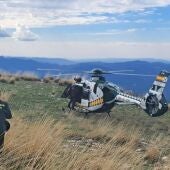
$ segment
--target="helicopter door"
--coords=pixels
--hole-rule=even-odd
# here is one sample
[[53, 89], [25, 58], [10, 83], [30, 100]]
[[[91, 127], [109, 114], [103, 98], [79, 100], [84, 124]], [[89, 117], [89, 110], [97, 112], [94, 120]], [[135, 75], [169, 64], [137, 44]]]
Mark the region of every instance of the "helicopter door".
[[90, 89], [88, 88], [83, 88], [83, 92], [81, 100], [81, 105], [84, 107], [88, 107], [89, 98], [90, 94]]
[[[88, 110], [90, 111], [94, 111], [101, 108], [103, 105], [103, 94], [102, 90], [98, 87], [96, 88], [95, 85], [97, 83], [93, 82], [90, 82], [90, 92], [88, 104]], [[96, 89], [95, 92], [94, 93], [94, 89], [95, 87]]]

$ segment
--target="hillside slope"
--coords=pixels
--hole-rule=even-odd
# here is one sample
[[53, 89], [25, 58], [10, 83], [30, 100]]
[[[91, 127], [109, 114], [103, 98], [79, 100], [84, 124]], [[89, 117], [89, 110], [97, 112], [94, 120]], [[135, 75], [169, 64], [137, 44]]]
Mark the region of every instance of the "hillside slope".
[[7, 170], [12, 169], [38, 169], [47, 169], [51, 170], [60, 169], [87, 169], [91, 170], [98, 169], [106, 170], [127, 169], [149, 169], [160, 168], [164, 169], [170, 165], [168, 161], [170, 154], [169, 149], [170, 145], [170, 112], [161, 117], [153, 118], [147, 116], [145, 112], [138, 108], [129, 106], [123, 107], [116, 107], [112, 110], [110, 119], [105, 113], [90, 114], [87, 120], [83, 114], [74, 112], [68, 113], [66, 108], [67, 100], [59, 98], [64, 88], [55, 83], [48, 83], [25, 81], [18, 81], [14, 84], [0, 83], [0, 92], [11, 94], [9, 101], [14, 117], [11, 121], [12, 125], [10, 130], [6, 137], [4, 152], [0, 156], [0, 169]]

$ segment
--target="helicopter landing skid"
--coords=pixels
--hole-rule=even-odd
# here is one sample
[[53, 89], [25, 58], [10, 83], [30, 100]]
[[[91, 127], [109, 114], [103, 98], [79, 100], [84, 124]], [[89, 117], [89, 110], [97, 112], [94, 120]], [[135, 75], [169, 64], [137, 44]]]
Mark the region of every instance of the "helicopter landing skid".
[[134, 103], [132, 103], [128, 102], [130, 103], [120, 102], [115, 102], [115, 104], [120, 105], [138, 105]]
[[85, 114], [85, 117], [88, 117], [88, 114], [94, 112], [92, 113], [97, 113], [102, 111], [103, 112], [107, 113], [109, 117], [111, 117], [110, 112], [111, 114], [111, 110], [109, 108], [107, 111], [103, 111], [106, 109], [103, 110], [103, 106], [102, 108], [95, 111], [91, 111], [87, 109], [84, 107], [83, 107], [79, 104], [78, 103], [75, 107], [75, 110], [76, 112]]
[[90, 111], [84, 107], [83, 107], [78, 103], [76, 103], [75, 110], [80, 113], [89, 113]]

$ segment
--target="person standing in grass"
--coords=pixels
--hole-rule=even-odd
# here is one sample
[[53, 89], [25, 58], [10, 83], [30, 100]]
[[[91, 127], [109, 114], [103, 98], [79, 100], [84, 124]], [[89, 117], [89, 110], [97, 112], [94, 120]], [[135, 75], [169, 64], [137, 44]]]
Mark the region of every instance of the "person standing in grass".
[[9, 130], [10, 126], [9, 122], [5, 119], [11, 119], [12, 117], [11, 111], [7, 102], [3, 101], [0, 99], [0, 150], [3, 148], [4, 142], [5, 133]]

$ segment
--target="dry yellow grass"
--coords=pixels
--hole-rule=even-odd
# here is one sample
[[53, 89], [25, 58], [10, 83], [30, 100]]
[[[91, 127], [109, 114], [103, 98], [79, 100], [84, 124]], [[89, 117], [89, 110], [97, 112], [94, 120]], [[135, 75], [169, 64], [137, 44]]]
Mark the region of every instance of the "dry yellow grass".
[[44, 83], [48, 83], [52, 82], [52, 81], [50, 77], [44, 77], [43, 80]]
[[0, 75], [0, 82], [4, 83], [15, 84], [15, 81], [23, 80], [28, 81], [40, 81], [40, 80], [36, 74], [31, 72], [27, 72], [19, 73], [19, 72], [15, 74], [13, 74], [6, 72], [1, 72]]
[[[29, 81], [41, 81], [41, 80], [35, 73], [31, 72], [19, 72], [15, 74], [7, 73], [9, 72], [0, 72], [0, 82], [4, 83], [15, 84], [15, 82], [20, 80]], [[42, 80], [44, 83], [48, 83], [52, 82], [57, 83], [61, 86], [64, 86], [75, 83], [73, 79], [69, 77], [70, 78], [56, 78], [50, 75], [46, 75]]]
[[148, 148], [146, 152], [146, 157], [145, 158], [149, 161], [153, 162], [157, 162], [158, 161], [160, 157], [160, 153], [159, 148], [155, 147], [148, 147]]
[[0, 100], [4, 101], [8, 101], [12, 94], [4, 91], [0, 91]]
[[55, 78], [54, 81], [55, 83], [59, 83], [60, 79], [61, 78]]
[[0, 82], [4, 83], [15, 84], [16, 78], [14, 76], [10, 75], [1, 75], [0, 78]]
[[68, 79], [70, 78], [66, 79], [62, 79], [62, 77], [58, 82], [58, 83], [60, 86], [64, 86], [72, 84], [75, 82], [73, 79]]
[[62, 124], [58, 123], [59, 124], [54, 124], [53, 120], [49, 119], [44, 119], [38, 122], [33, 123], [27, 122], [25, 122], [20, 119], [16, 119], [12, 121], [12, 127], [8, 134], [6, 135], [5, 146], [3, 153], [0, 156], [0, 164], [3, 168], [4, 169], [52, 169], [52, 166], [56, 165], [55, 164], [55, 160], [57, 156], [56, 154], [58, 149], [60, 149], [61, 143], [63, 142], [62, 139], [62, 134], [64, 126]]
[[121, 136], [123, 132], [118, 131], [113, 135], [111, 140], [98, 146], [94, 147], [89, 147], [88, 143], [83, 144], [81, 147], [79, 145], [71, 144], [66, 140], [66, 135], [68, 138], [68, 131], [64, 129], [65, 125], [62, 123], [54, 123], [53, 119], [45, 118], [40, 121], [32, 123], [29, 122], [25, 122], [20, 119], [16, 119], [12, 121], [12, 128], [6, 136], [4, 152], [0, 156], [0, 164], [2, 169], [30, 169], [76, 169], [74, 170], [82, 169], [89, 169], [91, 170], [96, 169], [112, 170], [117, 169], [140, 168], [142, 164], [142, 156], [136, 153], [133, 148], [134, 146], [134, 137], [131, 136], [127, 142], [122, 145], [115, 145], [115, 141], [117, 140], [117, 136]]
[[39, 77], [34, 73], [32, 72], [24, 72], [18, 75], [20, 78], [21, 79], [27, 81], [40, 81]]
[[[6, 136], [4, 151], [0, 156], [0, 169], [6, 170], [25, 169], [31, 170], [35, 169], [40, 170], [40, 169], [55, 170], [57, 169], [61, 170], [65, 169], [72, 170], [110, 170], [143, 169], [146, 162], [146, 158], [154, 161], [153, 168], [157, 168], [159, 164], [162, 167], [168, 166], [169, 161], [165, 165], [158, 162], [158, 158], [160, 158], [160, 150], [158, 150], [149, 145], [147, 146], [146, 151], [138, 152], [136, 151], [142, 137], [138, 129], [129, 128], [124, 125], [115, 125], [114, 129], [112, 125], [105, 120], [98, 122], [95, 125], [91, 120], [87, 120], [80, 118], [70, 117], [70, 120], [74, 119], [78, 122], [77, 129], [86, 130], [85, 134], [69, 128], [70, 125], [63, 122], [56, 123], [52, 118], [42, 118], [42, 120], [31, 122], [16, 118], [12, 122], [12, 127]], [[161, 144], [160, 138], [156, 141]], [[106, 139], [108, 140], [101, 140]]]
[[43, 82], [46, 83], [52, 83], [52, 82], [56, 83], [61, 86], [66, 86], [74, 83], [74, 80], [69, 78], [68, 79], [64, 78], [55, 78], [50, 76], [46, 76], [43, 78]]

